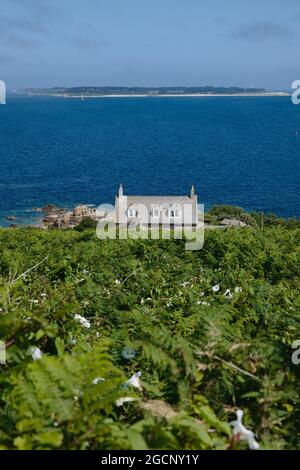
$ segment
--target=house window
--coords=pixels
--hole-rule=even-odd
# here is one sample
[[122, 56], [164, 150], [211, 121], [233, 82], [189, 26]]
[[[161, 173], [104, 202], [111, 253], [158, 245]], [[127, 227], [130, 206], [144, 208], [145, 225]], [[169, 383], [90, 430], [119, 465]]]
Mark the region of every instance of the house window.
[[152, 214], [153, 218], [159, 218], [160, 211], [158, 210], [160, 209], [153, 209]]
[[175, 209], [169, 209], [168, 214], [170, 218], [179, 218], [181, 213], [179, 209], [173, 208]]
[[133, 208], [129, 208], [128, 211], [128, 217], [137, 217], [138, 213], [138, 211], [137, 210]]

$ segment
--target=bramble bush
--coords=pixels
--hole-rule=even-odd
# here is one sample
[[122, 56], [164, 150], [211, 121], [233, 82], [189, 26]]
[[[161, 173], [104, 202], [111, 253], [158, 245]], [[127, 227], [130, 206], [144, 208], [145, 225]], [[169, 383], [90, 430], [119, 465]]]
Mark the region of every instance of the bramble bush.
[[[33, 228], [0, 231], [0, 339], [6, 342], [6, 364], [0, 366], [0, 448], [8, 449], [244, 449], [246, 444], [233, 439], [230, 424], [238, 408], [244, 409], [244, 423], [256, 433], [261, 449], [300, 449], [299, 423], [300, 419], [299, 376], [300, 367], [292, 363], [292, 343], [300, 337], [300, 300], [299, 291], [300, 269], [300, 230], [280, 226], [261, 229], [254, 227], [207, 231], [203, 249], [197, 252], [185, 251], [184, 240], [97, 240], [94, 229], [41, 231]], [[128, 380], [139, 371], [141, 375], [135, 387]]]

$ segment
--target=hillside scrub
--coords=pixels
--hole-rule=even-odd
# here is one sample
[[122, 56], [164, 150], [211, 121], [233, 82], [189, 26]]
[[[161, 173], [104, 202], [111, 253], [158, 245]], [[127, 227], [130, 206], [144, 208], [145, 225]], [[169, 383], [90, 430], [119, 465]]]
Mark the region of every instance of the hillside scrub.
[[203, 250], [186, 252], [184, 240], [97, 240], [94, 229], [44, 231], [32, 228], [0, 230], [0, 339], [6, 343], [6, 363], [0, 366], [0, 449], [246, 449], [248, 443], [233, 436], [231, 422], [236, 419], [236, 410], [242, 409], [244, 425], [253, 431], [261, 449], [300, 449], [300, 365], [292, 363], [293, 342], [300, 339], [300, 229], [277, 226], [261, 229], [253, 227], [207, 231]]

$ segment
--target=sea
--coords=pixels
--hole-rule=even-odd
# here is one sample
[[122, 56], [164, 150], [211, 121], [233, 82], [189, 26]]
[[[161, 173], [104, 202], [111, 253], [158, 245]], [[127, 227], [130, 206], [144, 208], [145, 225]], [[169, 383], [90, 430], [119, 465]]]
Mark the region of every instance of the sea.
[[32, 209], [50, 204], [67, 207], [83, 204], [99, 205], [103, 203], [113, 204], [119, 185], [123, 184], [125, 194], [166, 195], [189, 195], [191, 184], [195, 185], [199, 200], [208, 209], [215, 204], [228, 204], [285, 217], [300, 217], [300, 106], [292, 104], [290, 97], [124, 97], [80, 99], [53, 97], [16, 97], [7, 98], [7, 104], [0, 106], [0, 225], [5, 226], [12, 224], [6, 217], [15, 216], [17, 224], [35, 224], [42, 215]]

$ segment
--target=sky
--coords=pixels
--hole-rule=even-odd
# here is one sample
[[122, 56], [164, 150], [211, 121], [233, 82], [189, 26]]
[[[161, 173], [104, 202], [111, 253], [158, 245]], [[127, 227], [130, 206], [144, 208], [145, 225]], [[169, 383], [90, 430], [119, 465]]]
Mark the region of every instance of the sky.
[[206, 85], [223, 86], [263, 87], [270, 90], [290, 89], [292, 81], [300, 79], [300, 0], [105, 0], [1, 0], [0, 11], [0, 80], [5, 80], [9, 90], [27, 87], [82, 86], [198, 86]]

